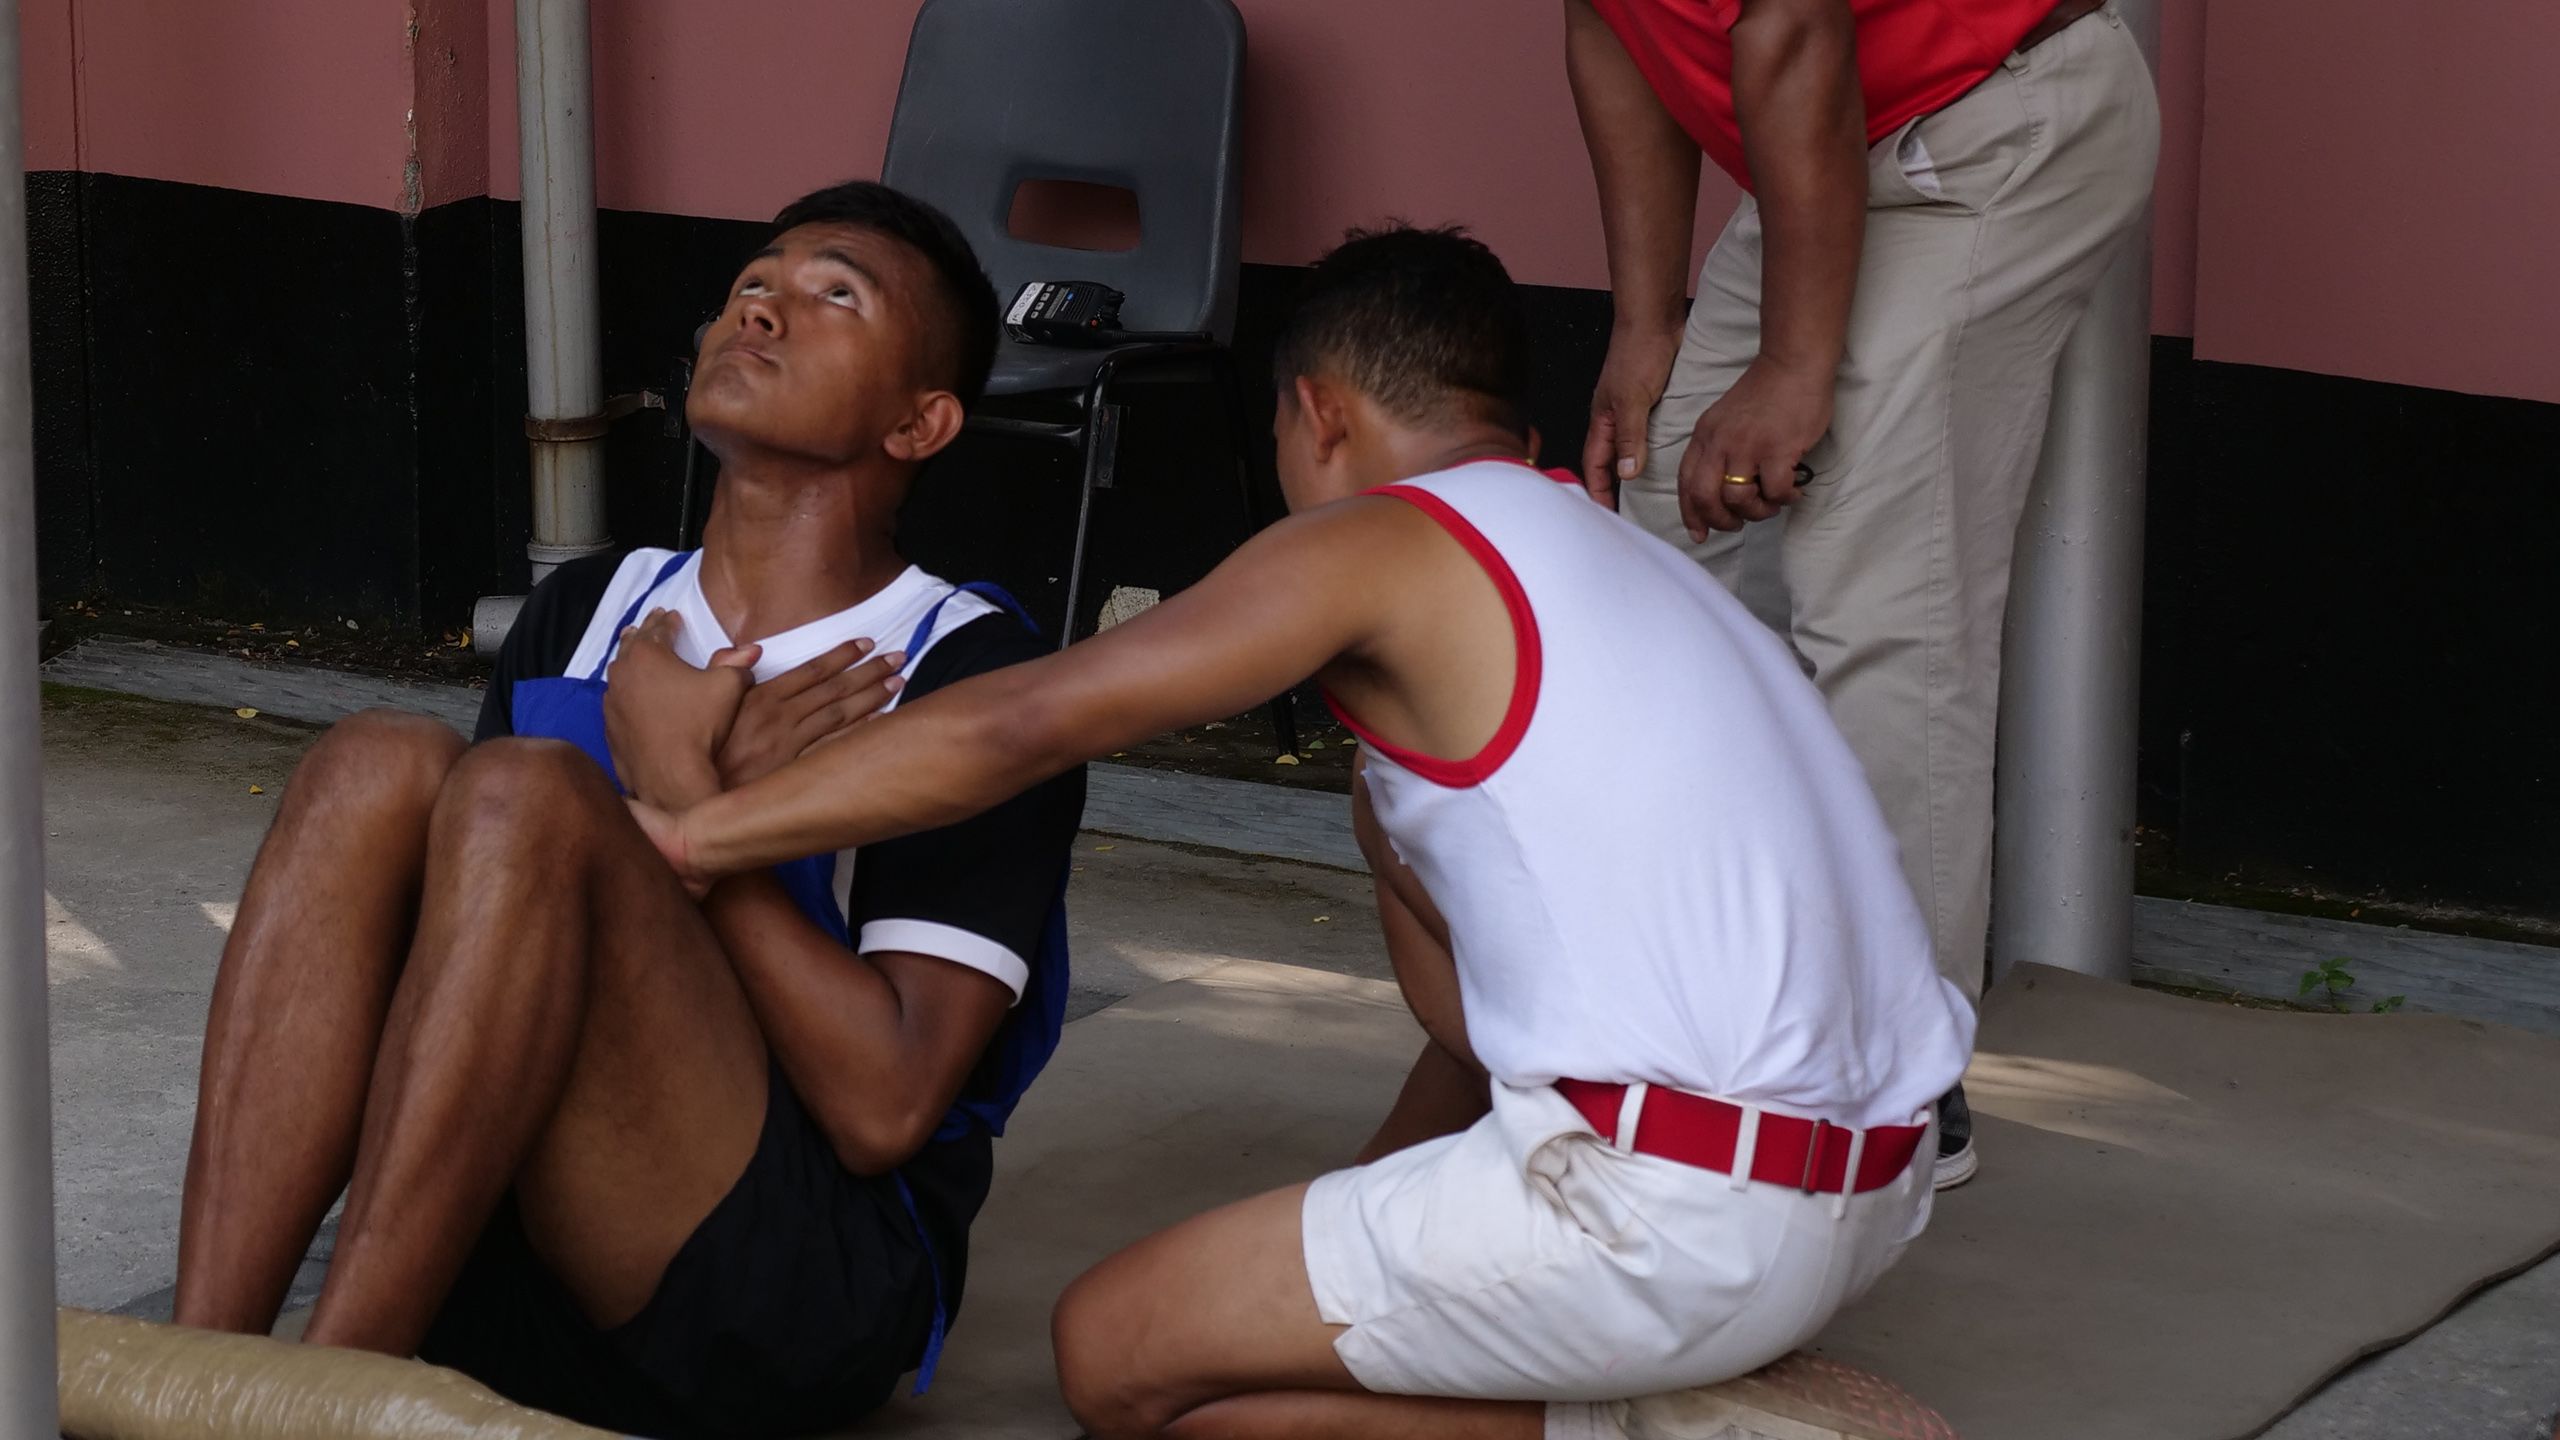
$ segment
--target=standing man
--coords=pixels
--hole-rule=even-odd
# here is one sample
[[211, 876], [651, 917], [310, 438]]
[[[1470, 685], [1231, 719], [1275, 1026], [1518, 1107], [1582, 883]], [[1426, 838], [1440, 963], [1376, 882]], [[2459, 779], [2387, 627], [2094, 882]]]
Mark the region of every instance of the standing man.
[[[1988, 925], [1995, 726], [2002, 625], [2016, 532], [2038, 455], [2059, 351], [2149, 196], [2158, 143], [2158, 110], [2146, 64], [2111, 3], [2071, 0], [1566, 0], [1568, 68], [1602, 203], [1616, 318], [1582, 460], [1585, 486], [1734, 585], [1745, 524], [1785, 514], [1779, 561], [1791, 604], [1787, 630], [1873, 783], [1929, 925], [1941, 973], [1978, 998]], [[1683, 304], [1702, 151], [1747, 191]], [[1939, 1185], [1961, 1184], [1976, 1168], [1959, 1090], [1943, 1113]]]

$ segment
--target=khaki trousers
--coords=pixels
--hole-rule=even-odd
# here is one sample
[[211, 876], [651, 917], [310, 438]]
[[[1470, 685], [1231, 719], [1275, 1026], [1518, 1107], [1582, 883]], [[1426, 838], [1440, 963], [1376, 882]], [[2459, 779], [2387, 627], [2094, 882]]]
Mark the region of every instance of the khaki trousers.
[[[1805, 459], [1818, 475], [1781, 520], [1691, 545], [1677, 514], [1677, 467], [1700, 414], [1732, 385], [1758, 352], [1762, 230], [1757, 206], [1746, 197], [1705, 261], [1679, 358], [1650, 424], [1648, 465], [1621, 499], [1627, 515], [1688, 552], [1791, 640], [1869, 774], [1930, 927], [1941, 972], [1976, 997], [1983, 983], [1989, 915], [1994, 741], [2004, 613], [2015, 541], [2043, 435], [2058, 354], [2102, 274], [2145, 210], [2158, 154], [2158, 107], [2140, 50], [2110, 6], [2016, 56], [1960, 100], [1880, 141], [1870, 152], [1868, 228], [1830, 433]], [[1771, 547], [1782, 587], [1764, 583]]]

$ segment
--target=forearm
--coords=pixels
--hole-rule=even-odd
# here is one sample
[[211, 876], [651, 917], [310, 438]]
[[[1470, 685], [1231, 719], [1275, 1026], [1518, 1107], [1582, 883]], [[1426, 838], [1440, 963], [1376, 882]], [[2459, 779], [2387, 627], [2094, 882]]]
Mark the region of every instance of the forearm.
[[1867, 199], [1865, 113], [1855, 54], [1854, 24], [1846, 0], [1755, 0], [1733, 28], [1736, 100], [1746, 155], [1756, 187], [1764, 238], [1761, 356], [1770, 362], [1826, 377], [1836, 371], [1842, 358], [1862, 246]]
[[917, 1147], [951, 1101], [932, 1087], [937, 1068], [920, 1055], [898, 991], [885, 975], [807, 920], [775, 877], [761, 873], [731, 877], [707, 895], [702, 907], [745, 992], [771, 1053], [832, 1140], [843, 1164], [861, 1174], [893, 1168]]
[[963, 820], [1083, 761], [1182, 726], [1224, 718], [1263, 701], [1364, 643], [1378, 616], [1409, 613], [1413, 546], [1445, 543], [1430, 519], [1392, 500], [1352, 499], [1283, 522], [1255, 537], [1202, 581], [1137, 618], [1069, 649], [950, 685], [853, 730], [761, 780], [695, 807], [677, 820], [668, 855], [689, 878], [726, 875], [805, 855], [850, 848]]
[[1569, 78], [1598, 187], [1613, 299], [1620, 322], [1676, 331], [1684, 322], [1701, 157], [1699, 149], [1669, 113], [1608, 25], [1586, 0], [1565, 0]]
[[764, 778], [697, 804], [680, 818], [685, 870], [697, 876], [733, 875], [804, 856], [853, 848], [963, 820], [1069, 767], [1084, 757], [1043, 741], [1037, 671], [1048, 662], [1035, 662], [971, 679], [868, 723]]

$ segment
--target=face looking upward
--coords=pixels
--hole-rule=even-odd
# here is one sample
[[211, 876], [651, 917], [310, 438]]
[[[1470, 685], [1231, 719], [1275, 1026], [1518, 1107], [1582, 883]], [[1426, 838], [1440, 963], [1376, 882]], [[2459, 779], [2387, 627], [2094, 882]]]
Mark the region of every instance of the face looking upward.
[[893, 238], [851, 223], [812, 223], [789, 230], [746, 264], [703, 340], [686, 414], [698, 437], [725, 462], [756, 450], [830, 467], [854, 464], [876, 453], [901, 463], [918, 463], [945, 446], [960, 428], [964, 408], [940, 378], [948, 348], [936, 342], [931, 268], [922, 256]]

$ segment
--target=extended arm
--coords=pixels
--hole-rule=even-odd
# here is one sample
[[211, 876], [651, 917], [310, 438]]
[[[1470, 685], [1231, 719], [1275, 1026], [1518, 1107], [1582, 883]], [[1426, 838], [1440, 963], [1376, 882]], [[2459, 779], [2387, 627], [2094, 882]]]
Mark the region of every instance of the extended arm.
[[1241, 712], [1362, 646], [1407, 579], [1398, 552], [1403, 505], [1363, 498], [1330, 506], [1273, 526], [1189, 590], [1104, 634], [1059, 653], [960, 683], [863, 726], [763, 780], [696, 805], [661, 842], [688, 878], [698, 880], [931, 828], [971, 815], [1077, 763], [1182, 726]]

